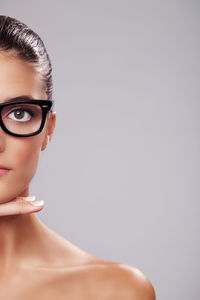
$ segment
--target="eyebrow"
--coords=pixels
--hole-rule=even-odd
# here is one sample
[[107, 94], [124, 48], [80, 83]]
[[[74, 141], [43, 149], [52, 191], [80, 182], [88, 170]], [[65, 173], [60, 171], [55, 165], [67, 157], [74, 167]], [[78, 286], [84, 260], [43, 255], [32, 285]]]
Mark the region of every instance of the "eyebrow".
[[41, 99], [36, 99], [31, 96], [27, 95], [22, 95], [20, 96], [19, 96], [12, 98], [7, 99], [4, 101], [0, 103], [1, 104], [5, 103], [16, 102], [20, 100], [20, 99], [23, 100], [39, 100]]

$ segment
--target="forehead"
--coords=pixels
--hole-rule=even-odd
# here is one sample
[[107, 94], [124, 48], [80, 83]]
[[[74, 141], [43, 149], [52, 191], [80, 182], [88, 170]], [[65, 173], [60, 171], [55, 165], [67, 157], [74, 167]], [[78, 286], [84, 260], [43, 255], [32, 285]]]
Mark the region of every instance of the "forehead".
[[0, 103], [7, 99], [17, 97], [23, 95], [29, 95], [37, 99], [46, 99], [46, 95], [43, 88], [43, 81], [41, 80], [41, 76], [33, 65], [27, 62], [18, 56], [14, 55], [9, 55], [5, 53], [0, 52]]

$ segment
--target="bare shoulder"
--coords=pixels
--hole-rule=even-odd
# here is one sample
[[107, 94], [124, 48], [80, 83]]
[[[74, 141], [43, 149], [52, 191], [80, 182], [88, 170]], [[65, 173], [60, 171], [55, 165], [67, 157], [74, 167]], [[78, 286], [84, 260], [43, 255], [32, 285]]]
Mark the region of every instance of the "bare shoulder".
[[99, 277], [95, 284], [101, 299], [118, 300], [125, 299], [129, 300], [134, 300], [138, 299], [143, 300], [155, 300], [156, 298], [155, 291], [151, 283], [147, 277], [138, 269], [132, 266], [122, 263], [106, 263], [101, 263], [95, 266], [94, 272], [99, 274]]
[[87, 278], [90, 278], [89, 282], [89, 286], [95, 291], [95, 295], [93, 299], [114, 300], [152, 300], [156, 300], [156, 296], [154, 288], [149, 279], [138, 269], [132, 266], [122, 263], [108, 261], [100, 260], [94, 264], [89, 264], [87, 271], [85, 270], [87, 274]]
[[[116, 282], [118, 284], [116, 287], [116, 291], [114, 291], [114, 295], [116, 300], [121, 299], [127, 299], [133, 300], [137, 299], [144, 300], [155, 300], [156, 296], [154, 288], [150, 281], [145, 275], [143, 272], [136, 268], [132, 266], [122, 263], [118, 263], [114, 266], [112, 266], [113, 278]], [[112, 283], [112, 274], [108, 274], [111, 281]]]
[[[54, 248], [49, 247], [49, 256], [51, 259], [51, 265], [45, 260], [44, 265], [35, 267], [35, 280], [42, 278], [41, 288], [43, 293], [46, 295], [47, 291], [53, 298], [46, 297], [49, 299], [56, 299], [54, 298], [65, 299], [66, 295], [67, 295], [69, 299], [77, 299], [110, 300], [155, 300], [156, 298], [154, 288], [149, 280], [139, 269], [121, 262], [114, 262], [97, 257], [74, 245], [70, 242], [53, 234], [54, 241]], [[63, 295], [60, 295], [61, 291]], [[48, 283], [48, 288], [46, 288]]]

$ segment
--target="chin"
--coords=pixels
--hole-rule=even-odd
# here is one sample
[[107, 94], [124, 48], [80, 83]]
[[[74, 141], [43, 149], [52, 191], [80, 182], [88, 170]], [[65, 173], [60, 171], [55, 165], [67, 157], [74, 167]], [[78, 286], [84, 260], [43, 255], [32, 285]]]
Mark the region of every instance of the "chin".
[[10, 184], [1, 182], [1, 179], [0, 181], [0, 192], [1, 190], [0, 197], [0, 204], [6, 203], [12, 201], [14, 201], [17, 197], [22, 196], [24, 196], [28, 195], [29, 188], [30, 187], [26, 185], [26, 187], [21, 185], [22, 184], [18, 185], [16, 184], [14, 185]]

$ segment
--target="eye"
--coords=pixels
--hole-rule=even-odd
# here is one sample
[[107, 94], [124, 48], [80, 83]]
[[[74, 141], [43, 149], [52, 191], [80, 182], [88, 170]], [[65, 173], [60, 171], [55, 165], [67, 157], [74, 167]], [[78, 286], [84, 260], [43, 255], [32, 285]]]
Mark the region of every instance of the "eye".
[[10, 118], [16, 121], [25, 122], [30, 120], [32, 116], [32, 114], [26, 110], [22, 109], [17, 109], [13, 110], [10, 114], [9, 112], [9, 118]]

